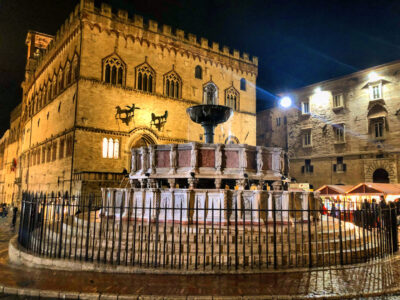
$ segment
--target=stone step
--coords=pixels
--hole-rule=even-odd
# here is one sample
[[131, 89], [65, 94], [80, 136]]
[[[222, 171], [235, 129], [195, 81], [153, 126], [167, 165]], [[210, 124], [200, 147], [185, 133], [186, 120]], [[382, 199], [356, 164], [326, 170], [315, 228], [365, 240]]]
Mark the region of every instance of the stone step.
[[[142, 249], [142, 252], [120, 252], [119, 257], [116, 251], [102, 251], [88, 249], [88, 254], [89, 261], [119, 265], [117, 264], [125, 265], [126, 261], [129, 265], [133, 265], [132, 258], [134, 256], [134, 265], [149, 266], [154, 267], [156, 260], [155, 252]], [[157, 257], [157, 265], [162, 268], [164, 265], [173, 266], [176, 268], [180, 265], [185, 268], [194, 269], [196, 261], [196, 253], [187, 254], [182, 252], [179, 256], [179, 251], [173, 254], [169, 253], [165, 254], [158, 252]], [[225, 269], [228, 262], [234, 267], [236, 255], [232, 251], [230, 255], [215, 253], [213, 255], [209, 253], [204, 254], [199, 252], [197, 256], [197, 263], [200, 268], [204, 265], [211, 268], [211, 263], [214, 262], [213, 266], [218, 267], [219, 261]], [[278, 266], [293, 266], [295, 265], [308, 267], [309, 263], [309, 253], [286, 253], [282, 254], [278, 252], [276, 260]], [[241, 254], [237, 255], [238, 264], [248, 266], [252, 265], [256, 266], [260, 263], [266, 267], [266, 262], [271, 267], [274, 263], [274, 257], [273, 253], [265, 254], [251, 253], [246, 253], [245, 255]], [[335, 252], [331, 252], [311, 253], [311, 257], [312, 265], [322, 266], [340, 264], [341, 260], [341, 256], [339, 251]], [[343, 250], [343, 264], [365, 261], [369, 252], [364, 252], [364, 248], [357, 248], [352, 251], [347, 250]], [[65, 253], [65, 258], [73, 260], [85, 260], [86, 256], [86, 249], [82, 250], [78, 249], [75, 251]], [[59, 257], [64, 258], [64, 250]], [[55, 248], [52, 253], [55, 253]]]
[[[159, 239], [157, 243], [159, 249], [164, 249], [164, 246], [169, 252], [172, 246], [179, 250], [179, 244], [183, 252], [194, 252], [196, 247], [195, 240], [189, 240], [189, 251], [186, 239], [182, 239], [180, 244], [179, 239], [175, 239], [172, 243], [172, 239], [166, 240]], [[312, 251], [320, 251], [339, 250], [340, 244], [340, 239], [333, 239], [335, 240], [313, 241], [310, 243]], [[109, 248], [120, 249], [125, 252], [126, 246], [125, 239], [121, 240], [121, 245], [119, 245], [119, 240], [117, 236], [114, 240], [110, 239], [106, 239], [103, 235], [101, 242], [99, 238], [94, 239], [96, 249], [101, 245], [101, 249]], [[302, 243], [299, 239], [296, 243], [277, 243], [276, 247], [280, 251], [286, 252], [293, 251], [304, 252], [308, 251], [309, 243]], [[132, 248], [134, 243], [136, 248], [143, 247], [147, 248], [149, 243], [152, 249], [155, 249], [155, 238], [148, 243], [147, 236], [145, 236], [141, 243], [139, 237], [135, 241], [135, 244], [133, 240], [128, 240], [128, 249]], [[363, 238], [359, 238], [355, 240], [348, 237], [342, 239], [342, 247], [345, 249], [351, 249], [364, 244]], [[68, 234], [67, 239], [67, 247], [71, 247], [75, 248], [75, 244], [79, 247], [85, 248], [87, 242], [85, 238], [77, 236], [72, 236], [72, 240]], [[59, 237], [58, 233], [52, 232], [48, 232], [45, 237], [45, 243], [53, 244], [55, 245], [59, 243]], [[253, 240], [252, 245], [249, 239], [245, 244], [245, 251], [249, 252], [251, 248], [258, 249], [259, 245], [257, 240]], [[215, 251], [221, 248], [221, 252], [227, 252], [228, 246], [225, 242], [220, 244], [215, 241], [214, 246]], [[268, 246], [268, 250], [269, 252], [273, 251], [273, 242], [260, 244], [262, 251], [266, 251], [266, 246]], [[204, 249], [204, 240], [198, 240], [198, 248]], [[243, 243], [238, 240], [238, 247], [239, 251], [243, 251]], [[207, 249], [211, 249], [212, 244], [211, 241], [206, 241], [206, 245]], [[365, 238], [366, 243], [372, 242], [372, 236], [370, 236]], [[93, 239], [89, 239], [89, 248], [93, 248]], [[235, 243], [229, 243], [229, 248], [232, 249], [235, 247]], [[61, 243], [65, 243], [65, 234]]]
[[[210, 236], [213, 234], [216, 240], [219, 236], [226, 236], [229, 231], [229, 236], [234, 237], [237, 231], [239, 238], [245, 236], [249, 239], [252, 233], [254, 238], [260, 237], [262, 241], [265, 241], [268, 235], [268, 239], [272, 241], [273, 237], [273, 233], [268, 233], [261, 231], [259, 233], [258, 229], [253, 231], [249, 230], [242, 231], [228, 230], [221, 229], [221, 233], [218, 228], [213, 230], [210, 228], [205, 229], [198, 228], [199, 239], [201, 239], [204, 233]], [[191, 236], [196, 236], [196, 230], [184, 230], [180, 233], [180, 228], [164, 228], [159, 228], [160, 240], [164, 235], [171, 236], [174, 231], [174, 238], [177, 239], [181, 236], [184, 237], [188, 235]], [[287, 240], [303, 239], [303, 241], [308, 241], [308, 231], [304, 231], [302, 232], [277, 232], [276, 237], [278, 241]], [[322, 232], [319, 232], [311, 231], [311, 240], [332, 239], [339, 236], [340, 232], [339, 230], [328, 231], [327, 229]], [[147, 236], [150, 227], [150, 234], [154, 235], [157, 230], [155, 226], [147, 227], [149, 226], [143, 226], [143, 232], [140, 224], [136, 229], [137, 234], [142, 234]], [[346, 230], [342, 230], [342, 236], [354, 235], [358, 236], [363, 234], [363, 230], [360, 228], [350, 228]], [[77, 227], [65, 225], [63, 231], [69, 233], [76, 234]], [[110, 237], [114, 235], [118, 237], [120, 233], [119, 229], [115, 228], [113, 231], [111, 226], [109, 226], [108, 230]], [[100, 232], [100, 224], [95, 228], [92, 225], [89, 231], [91, 236], [93, 235], [95, 229], [97, 237]], [[83, 235], [86, 236], [87, 228], [78, 227], [78, 235], [82, 234], [83, 229]], [[128, 232], [128, 236], [131, 240], [134, 229], [133, 225]], [[127, 234], [126, 228], [123, 228], [122, 232], [122, 236], [126, 238]], [[102, 226], [101, 230], [103, 234], [107, 230], [107, 226]], [[164, 229], [167, 231], [164, 233]]]

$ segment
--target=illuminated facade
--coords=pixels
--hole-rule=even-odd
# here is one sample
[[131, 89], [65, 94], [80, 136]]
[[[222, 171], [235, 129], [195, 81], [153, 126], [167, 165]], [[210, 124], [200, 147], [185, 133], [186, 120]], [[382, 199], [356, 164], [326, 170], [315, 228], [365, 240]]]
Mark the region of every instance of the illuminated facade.
[[82, 0], [55, 36], [29, 31], [27, 38], [28, 53], [21, 108], [17, 160], [16, 180], [19, 190], [88, 192], [97, 190], [102, 186], [118, 185], [121, 181], [123, 169], [129, 171], [131, 148], [152, 144], [181, 143], [191, 141], [204, 141], [202, 127], [188, 120], [186, 109], [192, 105], [210, 102], [234, 107], [235, 112], [230, 121], [216, 128], [215, 137], [216, 143], [228, 143], [237, 142], [256, 145], [256, 135], [253, 129], [256, 125], [256, 81], [258, 69], [258, 59], [229, 48], [207, 40], [166, 25], [161, 26], [155, 21], [144, 22], [142, 17], [137, 15], [129, 19], [126, 11], [119, 10], [115, 15], [109, 6], [103, 3], [100, 8], [94, 6], [94, 0]]
[[314, 84], [281, 96], [290, 96], [294, 102], [290, 108], [285, 108], [279, 105], [269, 110], [258, 113], [257, 128], [257, 144], [262, 145], [275, 145], [287, 148], [290, 161], [290, 175], [299, 182], [309, 182], [316, 188], [326, 184], [343, 184], [352, 185], [362, 182], [382, 182], [399, 183], [400, 173], [400, 97], [399, 72], [400, 62], [396, 61], [335, 79]]

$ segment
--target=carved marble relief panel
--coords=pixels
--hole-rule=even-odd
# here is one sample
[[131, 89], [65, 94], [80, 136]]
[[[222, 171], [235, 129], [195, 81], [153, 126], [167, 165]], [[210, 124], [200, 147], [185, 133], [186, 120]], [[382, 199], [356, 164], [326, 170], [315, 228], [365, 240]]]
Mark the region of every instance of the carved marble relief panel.
[[215, 150], [213, 149], [202, 149], [200, 150], [199, 161], [199, 166], [202, 167], [214, 167], [215, 165]]
[[239, 168], [239, 152], [237, 151], [224, 151], [223, 155], [224, 157], [223, 161], [224, 163], [224, 168]]
[[191, 157], [191, 150], [178, 150], [178, 167], [190, 167]]
[[157, 153], [156, 158], [157, 156], [157, 167], [160, 168], [165, 168], [170, 167], [170, 151], [166, 151], [158, 150], [155, 152]]

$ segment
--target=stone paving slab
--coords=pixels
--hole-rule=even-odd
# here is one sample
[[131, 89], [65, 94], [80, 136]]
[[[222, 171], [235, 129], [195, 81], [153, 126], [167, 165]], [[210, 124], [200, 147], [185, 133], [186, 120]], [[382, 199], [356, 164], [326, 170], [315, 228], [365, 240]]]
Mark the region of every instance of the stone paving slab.
[[[30, 298], [95, 299], [122, 299], [203, 299], [217, 300], [236, 299], [328, 299], [364, 299], [371, 296], [391, 300], [400, 299], [400, 273], [400, 255], [396, 255], [389, 259], [376, 260], [366, 263], [338, 268], [312, 269], [283, 271], [260, 274], [192, 275], [140, 274], [111, 274], [87, 272], [77, 272], [37, 269], [11, 265], [8, 261], [8, 242], [16, 232], [10, 228], [8, 218], [0, 220], [0, 299], [26, 299]], [[383, 294], [391, 295], [383, 298]]]

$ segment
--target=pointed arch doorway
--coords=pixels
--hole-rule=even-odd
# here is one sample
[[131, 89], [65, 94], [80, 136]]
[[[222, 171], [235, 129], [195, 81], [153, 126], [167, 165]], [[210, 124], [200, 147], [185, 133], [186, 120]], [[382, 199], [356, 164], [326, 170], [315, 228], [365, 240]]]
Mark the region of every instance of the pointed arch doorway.
[[135, 140], [132, 144], [130, 148], [139, 148], [144, 146], [148, 146], [151, 145], [156, 144], [154, 140], [148, 135], [144, 134], [139, 138]]

